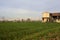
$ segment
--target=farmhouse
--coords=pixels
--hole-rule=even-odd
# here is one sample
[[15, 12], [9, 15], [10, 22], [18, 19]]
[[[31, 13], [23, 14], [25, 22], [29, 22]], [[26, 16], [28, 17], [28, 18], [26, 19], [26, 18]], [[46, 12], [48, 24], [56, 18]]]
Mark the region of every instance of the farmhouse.
[[60, 13], [53, 13], [46, 12], [42, 13], [42, 22], [60, 22]]

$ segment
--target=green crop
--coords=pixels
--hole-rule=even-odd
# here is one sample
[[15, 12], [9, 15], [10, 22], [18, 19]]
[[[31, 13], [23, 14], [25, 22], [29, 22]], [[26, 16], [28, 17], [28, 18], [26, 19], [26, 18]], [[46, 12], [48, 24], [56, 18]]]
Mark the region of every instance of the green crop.
[[34, 22], [0, 22], [0, 40], [60, 40], [60, 23], [48, 23]]

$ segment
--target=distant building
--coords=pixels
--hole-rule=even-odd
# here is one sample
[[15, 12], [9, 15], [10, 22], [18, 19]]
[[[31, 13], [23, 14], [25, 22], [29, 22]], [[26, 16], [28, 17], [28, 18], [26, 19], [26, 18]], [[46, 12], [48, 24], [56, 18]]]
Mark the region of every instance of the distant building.
[[54, 13], [44, 12], [42, 15], [42, 22], [60, 22], [60, 13]]

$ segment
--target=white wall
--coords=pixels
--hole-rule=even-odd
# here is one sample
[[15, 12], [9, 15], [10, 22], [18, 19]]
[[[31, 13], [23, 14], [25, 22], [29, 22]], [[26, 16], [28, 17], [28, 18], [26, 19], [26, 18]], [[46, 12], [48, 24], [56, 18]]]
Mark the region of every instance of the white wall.
[[50, 14], [48, 12], [44, 12], [42, 15], [42, 17], [50, 17]]

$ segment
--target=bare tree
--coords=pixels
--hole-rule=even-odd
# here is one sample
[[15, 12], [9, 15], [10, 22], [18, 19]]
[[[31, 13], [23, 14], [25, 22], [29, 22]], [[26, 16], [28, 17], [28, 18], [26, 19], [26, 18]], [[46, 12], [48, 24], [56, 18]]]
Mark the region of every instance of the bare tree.
[[22, 19], [22, 22], [24, 22], [24, 19]]
[[5, 22], [5, 17], [2, 17], [2, 22]]
[[30, 22], [31, 21], [29, 17], [27, 20], [27, 22]]

